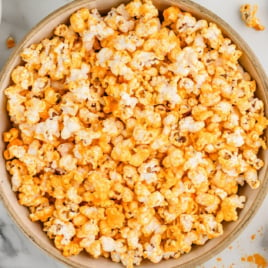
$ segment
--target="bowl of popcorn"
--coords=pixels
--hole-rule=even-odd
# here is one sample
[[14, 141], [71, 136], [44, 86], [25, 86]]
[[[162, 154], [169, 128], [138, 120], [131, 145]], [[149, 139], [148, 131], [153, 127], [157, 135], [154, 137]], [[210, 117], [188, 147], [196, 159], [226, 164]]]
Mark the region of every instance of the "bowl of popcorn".
[[190, 1], [171, 0], [97, 1], [82, 0], [72, 2], [49, 15], [28, 34], [6, 64], [1, 74], [1, 171], [0, 190], [2, 198], [10, 214], [24, 233], [41, 248], [57, 259], [72, 267], [151, 267], [192, 267], [205, 261], [227, 246], [243, 229], [260, 205], [267, 191], [267, 153], [266, 149], [267, 129], [267, 80], [263, 70], [247, 44], [221, 19], [206, 9]]

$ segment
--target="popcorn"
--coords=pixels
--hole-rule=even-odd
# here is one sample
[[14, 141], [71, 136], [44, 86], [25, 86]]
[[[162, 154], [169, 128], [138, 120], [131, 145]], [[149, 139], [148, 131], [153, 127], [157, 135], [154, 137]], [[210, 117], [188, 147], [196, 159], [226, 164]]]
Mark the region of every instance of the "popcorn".
[[245, 173], [244, 175], [245, 177], [246, 182], [249, 184], [252, 189], [255, 189], [259, 187], [260, 183], [260, 181], [258, 179], [257, 173], [256, 169], [252, 168], [249, 168]]
[[189, 47], [185, 47], [185, 48], [179, 51], [175, 57], [174, 62], [175, 63], [171, 64], [169, 69], [176, 75], [180, 75], [184, 77], [187, 77], [188, 74], [192, 72], [196, 72], [198, 69], [198, 64], [199, 66], [198, 60], [198, 56], [196, 52], [193, 48]]
[[224, 199], [223, 200], [221, 204], [221, 208], [220, 213], [224, 214], [223, 215], [223, 219], [226, 221], [233, 221], [237, 220], [238, 216], [237, 212], [237, 208], [241, 208], [240, 209], [244, 207], [244, 203], [246, 200], [244, 196], [241, 196], [233, 195]]
[[55, 116], [37, 124], [36, 125], [35, 132], [36, 132], [35, 136], [39, 138], [41, 140], [48, 141], [52, 141], [56, 136], [57, 138], [60, 136], [59, 125], [59, 118], [56, 116]]
[[125, 77], [127, 81], [128, 80], [132, 80], [130, 79], [133, 78], [134, 74], [132, 70], [126, 65], [130, 63], [131, 59], [128, 54], [124, 51], [125, 52], [119, 51], [118, 51], [114, 53], [113, 57], [109, 60], [108, 59], [107, 64], [114, 75], [121, 75]]
[[170, 82], [172, 83], [165, 83], [160, 85], [158, 89], [159, 93], [157, 100], [158, 103], [161, 104], [165, 102], [168, 102], [174, 105], [181, 103], [181, 98], [178, 93], [177, 90], [177, 82], [178, 81], [174, 80]]
[[112, 58], [113, 52], [113, 50], [109, 48], [105, 48], [105, 47], [103, 48], [98, 52], [96, 58], [97, 56], [97, 60], [96, 63], [103, 67], [107, 66], [105, 64], [105, 63]]
[[197, 195], [196, 200], [199, 205], [204, 206], [206, 211], [210, 213], [215, 213], [217, 209], [220, 202], [219, 198], [216, 196], [209, 194], [205, 193], [201, 193]]
[[153, 64], [157, 64], [158, 60], [156, 58], [155, 54], [151, 52], [136, 51], [133, 56], [133, 60], [131, 62], [131, 68], [132, 66], [134, 70], [141, 70], [147, 67], [151, 67]]
[[129, 97], [131, 96], [124, 92], [122, 93], [121, 94], [121, 100], [122, 104], [126, 106], [131, 106], [129, 107], [134, 108], [138, 102], [137, 98], [133, 97]]
[[162, 164], [166, 167], [168, 168], [173, 167], [178, 167], [183, 164], [185, 160], [183, 155], [183, 151], [179, 149], [171, 148], [168, 154], [169, 155], [164, 158]]
[[209, 239], [217, 237], [223, 234], [223, 229], [222, 224], [217, 222], [215, 217], [212, 215], [200, 215], [200, 220], [201, 220], [203, 224], [200, 226], [204, 225], [207, 231], [207, 235]]
[[70, 79], [69, 77], [68, 82], [70, 82], [80, 80], [87, 80], [89, 71], [90, 71], [90, 67], [87, 64], [83, 63], [81, 64], [81, 68], [77, 69], [79, 68], [74, 68], [70, 70]]
[[194, 151], [190, 153], [190, 157], [184, 165], [184, 169], [186, 170], [190, 169], [191, 170], [195, 169], [198, 165], [203, 164], [205, 164], [206, 163], [203, 157], [203, 154], [200, 152], [194, 152]]
[[11, 36], [7, 36], [9, 37], [6, 39], [6, 47], [9, 49], [13, 48], [16, 44], [16, 43], [15, 39]]
[[228, 144], [232, 146], [239, 147], [241, 147], [244, 143], [244, 138], [243, 136], [245, 135], [243, 130], [240, 128], [236, 128], [232, 134], [227, 134], [227, 133], [222, 136], [226, 138], [227, 145]]
[[217, 25], [213, 23], [209, 23], [209, 27], [203, 29], [203, 35], [205, 39], [208, 43], [210, 47], [214, 49], [218, 49], [223, 40], [223, 36], [221, 31], [217, 26]]
[[63, 237], [63, 241], [62, 239], [61, 244], [65, 245], [69, 243], [71, 239], [75, 234], [75, 229], [71, 223], [65, 223], [57, 219], [54, 219], [52, 224], [49, 226], [47, 231], [49, 236], [51, 237], [59, 235], [62, 235]]
[[152, 18], [146, 21], [144, 20], [141, 20], [136, 24], [135, 31], [136, 32], [138, 37], [147, 38], [151, 35], [155, 34], [156, 33], [160, 30], [160, 22], [159, 18]]
[[138, 168], [138, 172], [139, 170], [141, 180], [145, 180], [148, 183], [152, 183], [157, 181], [158, 180], [157, 175], [156, 173], [161, 170], [160, 169], [159, 163], [157, 159], [153, 159], [146, 163], [144, 163]]
[[81, 9], [75, 13], [70, 17], [70, 22], [71, 26], [74, 31], [79, 33], [82, 32], [87, 29], [87, 21], [89, 17], [89, 10], [85, 8]]
[[111, 229], [115, 228], [119, 228], [123, 227], [124, 223], [124, 217], [123, 213], [118, 210], [119, 209], [113, 208], [107, 208], [106, 210], [107, 222]]
[[154, 141], [158, 134], [158, 130], [156, 129], [147, 129], [144, 127], [140, 125], [138, 125], [134, 128], [133, 133], [133, 137], [135, 140], [137, 144], [149, 144]]
[[25, 101], [26, 111], [25, 113], [27, 121], [32, 124], [33, 124], [37, 123], [40, 119], [40, 113], [43, 113], [46, 109], [47, 108], [45, 102], [40, 100], [37, 98], [33, 98], [26, 102]]
[[102, 247], [104, 251], [109, 252], [110, 252], [114, 251], [115, 247], [115, 243], [114, 239], [110, 237], [103, 236], [100, 238]]
[[27, 89], [33, 84], [33, 80], [34, 74], [31, 72], [26, 68], [22, 66], [17, 66], [12, 72], [11, 77], [14, 83], [19, 86], [23, 89]]
[[195, 217], [193, 215], [183, 214], [181, 214], [180, 217], [180, 222], [182, 226], [182, 231], [185, 232], [189, 233], [191, 230], [193, 226], [193, 221], [194, 223]]
[[69, 154], [65, 154], [67, 155], [62, 156], [59, 162], [59, 167], [64, 169], [68, 171], [75, 170], [77, 166], [76, 163], [77, 165], [77, 159], [73, 158], [73, 156]]
[[197, 132], [201, 130], [205, 125], [204, 122], [195, 122], [193, 118], [189, 116], [182, 119], [179, 123], [179, 127], [182, 132], [188, 131], [191, 132]]
[[120, 35], [116, 37], [113, 43], [115, 49], [118, 50], [127, 50], [130, 52], [135, 52], [138, 46], [139, 48], [144, 42], [144, 40], [136, 35], [135, 32], [131, 32], [127, 35]]
[[78, 255], [83, 249], [94, 258], [102, 256], [129, 267], [140, 264], [144, 258], [156, 263], [164, 259], [177, 258], [191, 250], [194, 245], [202, 245], [207, 241], [223, 234], [223, 221], [237, 221], [238, 209], [242, 209], [246, 200], [237, 190], [246, 183], [253, 189], [259, 187], [258, 170], [265, 164], [258, 157], [259, 148], [267, 149], [262, 135], [268, 124], [268, 120], [264, 115], [264, 103], [254, 96], [257, 84], [239, 64], [241, 53], [229, 38], [224, 37], [219, 27], [215, 24], [200, 20], [176, 7], [165, 8], [161, 21], [157, 9], [150, 0], [134, 0], [126, 4], [121, 4], [103, 16], [95, 9], [82, 8], [70, 16], [70, 23], [57, 26], [51, 38], [32, 45], [21, 52], [22, 63], [11, 72], [11, 84], [5, 91], [8, 112], [11, 120], [11, 128], [3, 134], [3, 140], [7, 143], [4, 153], [7, 171], [11, 174], [12, 189], [17, 193], [19, 203], [29, 208], [31, 221], [41, 221], [43, 229], [64, 256]]
[[11, 176], [12, 190], [14, 191], [18, 191], [20, 187], [22, 182], [22, 177], [21, 179], [20, 172], [17, 170], [15, 170], [13, 175]]
[[188, 176], [189, 178], [193, 183], [195, 185], [198, 187], [200, 185], [204, 183], [208, 183], [208, 176], [207, 171], [203, 168], [199, 166], [195, 170], [191, 169], [188, 173]]
[[166, 205], [166, 201], [165, 203], [163, 195], [158, 191], [155, 191], [155, 192], [151, 194], [148, 198], [147, 204], [149, 207], [153, 207], [162, 206]]
[[91, 243], [89, 247], [86, 247], [86, 251], [92, 256], [95, 258], [98, 258], [101, 254], [102, 252], [101, 247], [101, 243], [98, 239], [97, 241], [95, 241], [92, 243]]
[[63, 139], [67, 139], [73, 134], [82, 128], [80, 124], [79, 119], [72, 117], [71, 118], [68, 116], [64, 116], [63, 121], [64, 127], [61, 132], [61, 136]]
[[245, 4], [240, 7], [240, 12], [242, 20], [246, 23], [247, 26], [255, 29], [256, 30], [261, 31], [265, 29], [265, 27], [261, 24], [259, 20], [256, 16], [257, 11], [259, 6], [255, 5], [253, 7], [249, 4]]

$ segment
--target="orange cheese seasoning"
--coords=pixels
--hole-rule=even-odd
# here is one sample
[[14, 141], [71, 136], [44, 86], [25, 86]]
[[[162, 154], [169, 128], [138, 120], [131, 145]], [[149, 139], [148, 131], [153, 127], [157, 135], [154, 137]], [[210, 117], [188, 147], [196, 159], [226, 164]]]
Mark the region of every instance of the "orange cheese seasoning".
[[261, 255], [257, 253], [254, 254], [246, 257], [242, 257], [241, 260], [241, 261], [246, 262], [248, 262], [256, 264], [258, 268], [263, 268], [268, 267], [268, 264], [265, 258]]

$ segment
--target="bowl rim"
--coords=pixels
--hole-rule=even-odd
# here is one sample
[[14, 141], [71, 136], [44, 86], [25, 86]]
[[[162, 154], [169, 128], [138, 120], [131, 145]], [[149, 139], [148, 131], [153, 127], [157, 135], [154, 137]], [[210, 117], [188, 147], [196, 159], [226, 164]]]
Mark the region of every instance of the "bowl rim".
[[[240, 35], [226, 22], [216, 14], [200, 4], [196, 3], [191, 0], [153, 0], [154, 3], [159, 3], [164, 2], [170, 5], [178, 6], [183, 10], [194, 8], [202, 13], [203, 18], [209, 21], [215, 22], [225, 35], [227, 35], [238, 48], [242, 47], [251, 61], [258, 74], [262, 85], [268, 89], [268, 81], [266, 73], [252, 50]], [[230, 233], [231, 235], [222, 240], [217, 246], [210, 251], [207, 251], [202, 255], [183, 264], [183, 267], [194, 267], [194, 265], [202, 264], [226, 248], [240, 234], [253, 218], [263, 201], [267, 193], [268, 185], [268, 180], [267, 176], [268, 168], [265, 168], [263, 182], [255, 201], [242, 221], [240, 225], [233, 229]], [[11, 54], [0, 72], [0, 86], [1, 94], [3, 94], [3, 89], [1, 85], [3, 81], [5, 74], [10, 71], [10, 67], [15, 60], [19, 58], [19, 52], [25, 47], [27, 40], [32, 38], [37, 33], [42, 30], [42, 28], [46, 26], [47, 22], [52, 20], [65, 13], [70, 9], [75, 10], [93, 4], [100, 5], [102, 0], [79, 0], [77, 1], [73, 1], [62, 6], [55, 10], [45, 17], [29, 31]], [[49, 256], [52, 257], [70, 267], [93, 268], [90, 264], [86, 266], [80, 264], [71, 258], [67, 258], [62, 255], [56, 254], [55, 250], [50, 250], [42, 241], [38, 242], [34, 235], [24, 222], [20, 221], [14, 208], [13, 208], [6, 195], [2, 185], [3, 180], [9, 180], [5, 177], [0, 179], [0, 200], [2, 199], [3, 203], [11, 218], [28, 239], [34, 243], [38, 247]], [[266, 103], [268, 103], [268, 92], [264, 89], [264, 98]], [[123, 2], [130, 2], [128, 1], [121, 0], [115, 5], [117, 5]], [[171, 268], [181, 267], [181, 265], [176, 265]]]

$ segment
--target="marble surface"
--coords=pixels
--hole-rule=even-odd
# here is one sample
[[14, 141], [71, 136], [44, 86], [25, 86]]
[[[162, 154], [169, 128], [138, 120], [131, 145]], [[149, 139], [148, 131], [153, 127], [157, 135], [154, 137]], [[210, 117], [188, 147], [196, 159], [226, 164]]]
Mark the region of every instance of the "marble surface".
[[[6, 210], [0, 200], [0, 268], [64, 268], [65, 266], [48, 256], [21, 233], [8, 215]], [[254, 264], [242, 261], [242, 258], [258, 253], [268, 260], [268, 215], [267, 211], [268, 203], [268, 198], [266, 198], [263, 204], [255, 216], [247, 227], [243, 232], [232, 244], [219, 254], [212, 259], [200, 266], [200, 268], [211, 268], [215, 267], [224, 268], [230, 267], [237, 268], [253, 268], [258, 266]], [[3, 0], [3, 7], [2, 22], [0, 25], [0, 67], [1, 69], [12, 50], [7, 50], [5, 46], [5, 41], [8, 36], [12, 35], [18, 43], [30, 29], [34, 25], [50, 12], [71, 0]], [[258, 3], [259, 7], [258, 16], [267, 28], [267, 30], [261, 32], [257, 32], [244, 26], [239, 17], [239, 6], [246, 1], [236, 0], [227, 0], [223, 1], [207, 0], [194, 0], [213, 11], [229, 23], [248, 43], [255, 52], [267, 74], [268, 72], [268, 55], [267, 50], [268, 40], [268, 1], [264, 0], [247, 0], [246, 3]]]

